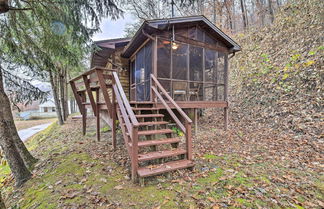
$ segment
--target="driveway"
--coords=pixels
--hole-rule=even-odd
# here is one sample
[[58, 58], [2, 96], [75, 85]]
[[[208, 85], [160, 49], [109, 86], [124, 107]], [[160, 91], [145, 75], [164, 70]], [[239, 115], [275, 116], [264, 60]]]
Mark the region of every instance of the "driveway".
[[26, 141], [28, 138], [41, 131], [45, 129], [50, 125], [53, 123], [51, 122], [52, 123], [48, 123], [40, 125], [39, 125], [29, 128], [18, 131], [18, 133], [22, 141]]

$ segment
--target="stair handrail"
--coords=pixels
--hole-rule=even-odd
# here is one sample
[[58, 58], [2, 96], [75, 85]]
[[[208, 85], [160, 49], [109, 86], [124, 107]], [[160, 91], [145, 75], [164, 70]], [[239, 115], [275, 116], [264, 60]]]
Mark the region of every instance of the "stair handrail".
[[152, 82], [153, 85], [151, 87], [154, 92], [159, 99], [160, 99], [162, 103], [167, 109], [169, 113], [183, 132], [186, 133], [185, 127], [184, 126], [176, 116], [171, 109], [171, 108], [167, 103], [158, 90], [159, 88], [161, 92], [165, 97], [166, 97], [169, 102], [170, 103], [174, 106], [181, 116], [184, 118], [185, 122], [191, 124], [192, 122], [192, 121], [187, 115], [179, 106], [171, 97], [163, 87], [153, 74], [151, 74]]
[[[176, 123], [177, 125], [182, 131], [185, 134], [186, 140], [187, 160], [192, 160], [192, 148], [191, 129], [192, 121], [187, 115], [172, 98], [163, 87], [153, 74], [151, 74], [151, 85], [153, 101], [154, 99], [156, 104], [157, 102], [156, 98], [157, 96], [158, 97], [162, 104], [163, 104], [170, 115]], [[158, 88], [161, 92], [167, 99], [175, 108], [179, 113], [185, 121], [185, 125], [183, 125], [179, 119], [175, 114], [171, 108], [162, 96], [158, 90]], [[154, 93], [155, 95], [156, 97], [154, 97]]]
[[115, 84], [120, 94], [121, 98], [126, 110], [129, 117], [133, 126], [138, 127], [139, 125], [139, 123], [132, 109], [124, 91], [122, 87], [117, 73], [115, 72], [113, 72], [113, 76], [115, 81]]
[[135, 180], [137, 175], [138, 165], [138, 129], [139, 123], [131, 107], [123, 89], [121, 84], [117, 73], [113, 71], [113, 88], [114, 92], [118, 105], [120, 108], [124, 121], [132, 143], [131, 148], [131, 150], [128, 143], [126, 143], [127, 150], [131, 151], [130, 152], [131, 163], [132, 171], [132, 178], [134, 182]]

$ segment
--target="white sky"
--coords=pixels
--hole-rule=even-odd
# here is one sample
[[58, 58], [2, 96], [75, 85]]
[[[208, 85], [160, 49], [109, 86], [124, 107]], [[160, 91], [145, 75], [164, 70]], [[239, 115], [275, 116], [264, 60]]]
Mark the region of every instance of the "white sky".
[[124, 18], [121, 18], [115, 21], [112, 20], [107, 18], [102, 21], [100, 26], [101, 30], [102, 31], [97, 33], [93, 36], [93, 40], [96, 41], [105, 39], [118, 38], [124, 37], [125, 34], [124, 31], [126, 24], [134, 23], [136, 21], [135, 20], [129, 12], [126, 12], [124, 16]]

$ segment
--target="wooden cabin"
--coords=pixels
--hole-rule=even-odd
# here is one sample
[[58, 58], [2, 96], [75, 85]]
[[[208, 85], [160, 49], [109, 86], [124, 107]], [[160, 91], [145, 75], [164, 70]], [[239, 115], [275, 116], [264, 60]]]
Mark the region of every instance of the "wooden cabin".
[[132, 39], [114, 39], [95, 42], [101, 50], [93, 54], [91, 65], [93, 66], [112, 67], [114, 64], [122, 69], [119, 73], [125, 91], [128, 97], [132, 101], [151, 101], [150, 78], [150, 74], [154, 75], [181, 108], [200, 108], [221, 107], [227, 109], [228, 105], [227, 99], [228, 95], [228, 62], [231, 55], [241, 50], [241, 47], [233, 40], [213, 24], [205, 16], [194, 16], [190, 17], [184, 17], [154, 20], [145, 21]]
[[[69, 81], [81, 112], [83, 121], [83, 133], [85, 134], [86, 128], [87, 108], [92, 109], [97, 119], [97, 131], [98, 141], [100, 137], [100, 118], [104, 119], [112, 129], [113, 146], [116, 147], [116, 121], [119, 120], [119, 125], [122, 131], [125, 144], [131, 160], [132, 179], [151, 176], [183, 168], [191, 168], [194, 164], [192, 157], [192, 137], [191, 133], [192, 121], [187, 115], [186, 110], [195, 110], [194, 122], [197, 122], [197, 109], [215, 107], [224, 108], [225, 127], [227, 127], [228, 103], [228, 96], [229, 58], [242, 49], [239, 45], [213, 24], [205, 16], [193, 16], [145, 21], [136, 33], [132, 39], [124, 38], [99, 41], [95, 42], [96, 49], [91, 58], [91, 70]], [[178, 137], [170, 127], [174, 123], [183, 133], [185, 140]], [[156, 165], [157, 159], [164, 159], [161, 164]]]

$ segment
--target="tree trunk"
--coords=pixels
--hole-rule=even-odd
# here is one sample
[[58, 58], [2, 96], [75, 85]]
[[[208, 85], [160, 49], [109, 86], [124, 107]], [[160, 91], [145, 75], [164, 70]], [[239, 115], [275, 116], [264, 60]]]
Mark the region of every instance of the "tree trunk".
[[1, 194], [1, 190], [0, 193], [0, 209], [5, 209], [6, 208], [3, 200]]
[[9, 7], [8, 0], [0, 0], [0, 14], [5, 13], [9, 11]]
[[258, 18], [261, 20], [261, 24], [259, 25], [264, 26], [264, 21], [265, 17], [264, 15], [262, 2], [260, 0], [256, 0], [256, 4], [257, 10], [258, 11], [257, 14]]
[[62, 114], [62, 112], [59, 99], [57, 87], [56, 81], [54, 79], [52, 70], [49, 70], [50, 81], [52, 89], [55, 105], [58, 121], [59, 125], [63, 125], [64, 124]]
[[65, 117], [65, 121], [68, 118], [69, 114], [68, 96], [68, 85], [67, 80], [68, 82], [68, 76], [66, 68], [65, 71], [64, 84], [65, 90], [64, 99], [64, 103]]
[[66, 117], [65, 100], [65, 92], [64, 75], [64, 70], [61, 70], [58, 77], [59, 81], [59, 87], [60, 95], [60, 99], [61, 105], [60, 103], [62, 110], [62, 116], [64, 121], [66, 120], [67, 116]]
[[4, 91], [2, 76], [2, 72], [0, 70], [0, 103], [2, 104], [0, 107], [0, 146], [2, 147], [4, 154], [9, 166], [12, 173], [16, 181], [16, 186], [20, 186], [31, 177], [31, 174], [27, 168], [21, 156], [11, 135], [12, 131], [11, 130], [13, 126], [9, 125], [13, 123], [13, 121], [9, 119], [11, 118], [5, 117], [8, 112], [11, 112], [9, 100], [7, 96]]
[[274, 19], [274, 13], [272, 4], [272, 0], [268, 0], [268, 5], [270, 17], [271, 23], [273, 23]]
[[247, 23], [246, 18], [245, 14], [246, 16], [244, 0], [240, 0], [241, 12], [242, 14], [243, 26], [245, 30], [247, 27]]

